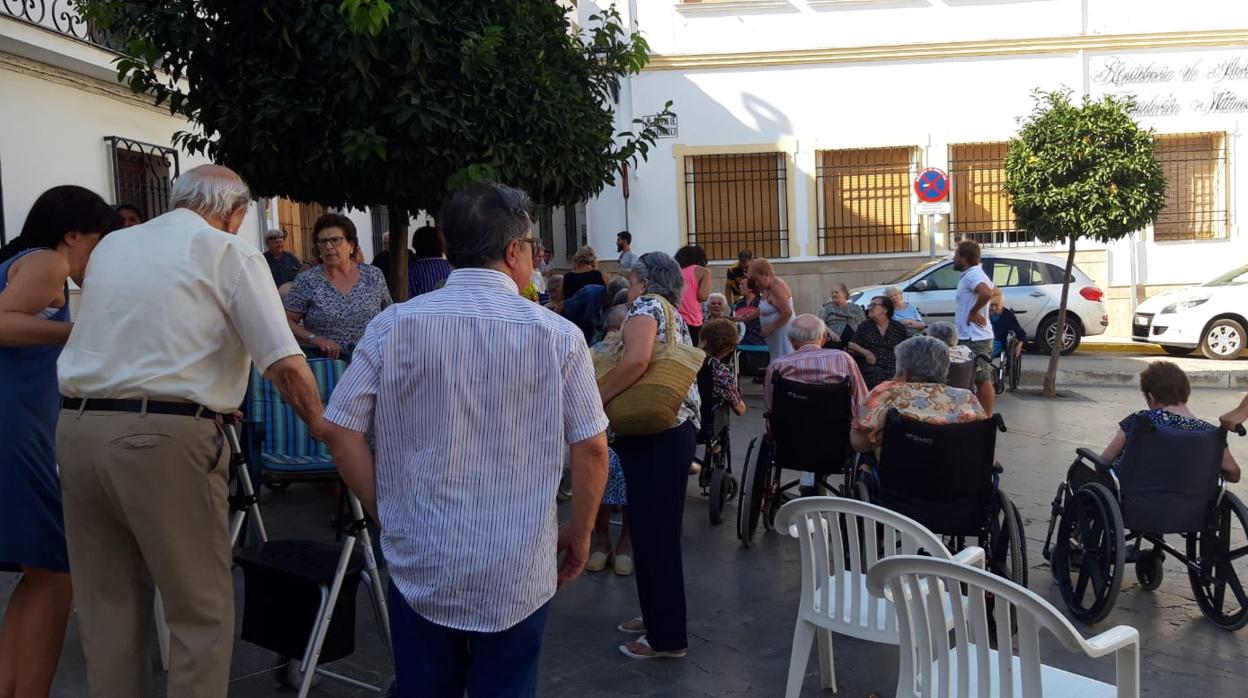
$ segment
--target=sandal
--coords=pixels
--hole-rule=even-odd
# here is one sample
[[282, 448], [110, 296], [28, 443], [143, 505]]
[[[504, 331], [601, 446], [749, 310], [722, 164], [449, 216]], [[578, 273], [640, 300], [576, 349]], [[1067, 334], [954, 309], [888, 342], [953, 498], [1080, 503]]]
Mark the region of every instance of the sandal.
[[649, 644], [645, 636], [643, 636], [637, 640], [619, 645], [619, 649], [621, 653], [630, 658], [644, 660], [648, 659], [669, 658], [684, 658], [687, 654], [687, 649], [672, 651], [662, 651], [654, 650]]
[[629, 576], [633, 574], [634, 570], [634, 565], [631, 556], [626, 554], [617, 554], [614, 559], [613, 568], [614, 573], [618, 576]]
[[610, 556], [608, 552], [597, 550], [591, 553], [585, 566], [585, 571], [590, 572], [597, 572], [605, 569]]
[[637, 617], [630, 620], [622, 622], [617, 626], [617, 630], [624, 633], [644, 635], [646, 631], [646, 628], [642, 617]]

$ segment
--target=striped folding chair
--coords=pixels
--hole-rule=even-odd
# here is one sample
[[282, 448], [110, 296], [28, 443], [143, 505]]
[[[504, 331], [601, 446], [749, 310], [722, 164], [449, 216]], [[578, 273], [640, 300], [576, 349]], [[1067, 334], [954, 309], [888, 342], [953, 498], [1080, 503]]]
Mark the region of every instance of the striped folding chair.
[[[283, 399], [275, 386], [253, 366], [245, 412], [250, 435], [252, 476], [272, 489], [282, 489], [292, 482], [332, 479], [337, 477], [335, 465], [326, 445], [311, 437], [306, 425]], [[346, 364], [339, 360], [324, 358], [309, 358], [308, 363], [316, 381], [322, 402], [326, 402], [346, 368]]]

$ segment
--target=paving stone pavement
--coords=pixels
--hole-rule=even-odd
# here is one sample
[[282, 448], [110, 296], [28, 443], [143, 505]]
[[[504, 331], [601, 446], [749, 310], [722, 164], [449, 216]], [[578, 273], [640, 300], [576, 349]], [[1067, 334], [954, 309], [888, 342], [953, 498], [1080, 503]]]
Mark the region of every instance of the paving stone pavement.
[[[539, 696], [603, 696], [782, 696], [796, 606], [799, 559], [796, 543], [771, 532], [751, 548], [742, 549], [729, 522], [714, 528], [707, 521], [705, 502], [691, 486], [685, 514], [684, 545], [691, 648], [687, 660], [639, 662], [622, 657], [615, 648], [623, 639], [614, 625], [638, 613], [633, 579], [614, 576], [610, 571], [585, 576], [561, 592], [554, 603], [544, 643]], [[998, 456], [1006, 468], [1003, 486], [1023, 512], [1029, 551], [1030, 588], [1063, 608], [1040, 552], [1054, 490], [1079, 445], [1103, 446], [1120, 417], [1143, 406], [1137, 391], [1128, 388], [1074, 388], [1070, 397], [1053, 402], [1029, 395], [1006, 395], [997, 402], [1010, 430], [998, 441]], [[1124, 622], [1138, 627], [1143, 637], [1142, 688], [1147, 696], [1243, 696], [1242, 667], [1248, 666], [1248, 635], [1221, 631], [1203, 619], [1193, 600], [1183, 570], [1168, 560], [1163, 584], [1155, 593], [1140, 590], [1129, 567], [1117, 605], [1106, 620], [1092, 628], [1076, 624], [1087, 636]], [[894, 695], [897, 649], [837, 636], [834, 640], [840, 696]], [[324, 485], [309, 485], [266, 496], [266, 521], [274, 537], [298, 536], [332, 539], [328, 526], [332, 497]], [[390, 661], [372, 623], [366, 592], [358, 598], [356, 654], [332, 666], [342, 673], [374, 682], [387, 677]], [[273, 654], [241, 642], [235, 648], [230, 696], [245, 698], [292, 695], [276, 687]], [[85, 669], [75, 627], [71, 627], [53, 696], [64, 698], [85, 696]], [[1113, 661], [1073, 657], [1046, 636], [1041, 645], [1049, 664], [1112, 681]], [[749, 394], [750, 413], [732, 423], [734, 461], [739, 465], [750, 438], [761, 429], [761, 397]], [[1240, 393], [1227, 390], [1196, 390], [1190, 405], [1196, 414], [1212, 419], [1239, 401]], [[373, 694], [324, 681], [313, 690], [312, 696], [354, 698]], [[812, 656], [802, 696], [820, 696], [818, 666]], [[1241, 463], [1248, 464], [1248, 439], [1233, 439], [1232, 448]], [[0, 607], [6, 601], [15, 578], [0, 576]], [[1232, 487], [1241, 497], [1248, 498], [1248, 485]]]

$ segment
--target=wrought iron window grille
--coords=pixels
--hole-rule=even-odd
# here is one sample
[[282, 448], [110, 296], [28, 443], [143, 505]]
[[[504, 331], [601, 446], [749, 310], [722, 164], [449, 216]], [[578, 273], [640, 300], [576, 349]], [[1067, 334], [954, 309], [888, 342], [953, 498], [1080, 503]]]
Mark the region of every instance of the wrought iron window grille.
[[684, 192], [688, 244], [701, 245], [710, 260], [736, 260], [740, 250], [750, 249], [757, 258], [786, 258], [790, 256], [787, 163], [787, 154], [782, 152], [759, 153], [688, 155], [684, 157]]
[[128, 204], [137, 207], [145, 220], [169, 211], [172, 180], [180, 174], [179, 152], [173, 148], [147, 143], [119, 136], [107, 136], [104, 140], [107, 145], [112, 166], [114, 197], [115, 204]]

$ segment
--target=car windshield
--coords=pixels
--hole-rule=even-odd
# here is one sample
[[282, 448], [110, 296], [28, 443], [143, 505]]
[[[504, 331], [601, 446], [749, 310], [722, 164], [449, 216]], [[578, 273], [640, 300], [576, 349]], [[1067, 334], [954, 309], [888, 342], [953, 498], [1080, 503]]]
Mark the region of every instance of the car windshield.
[[1205, 287], [1211, 287], [1241, 285], [1248, 283], [1248, 266], [1242, 266], [1212, 280], [1204, 284]]
[[933, 267], [943, 263], [948, 260], [943, 257], [927, 261], [911, 269], [889, 282], [890, 285], [896, 285], [914, 278]]

